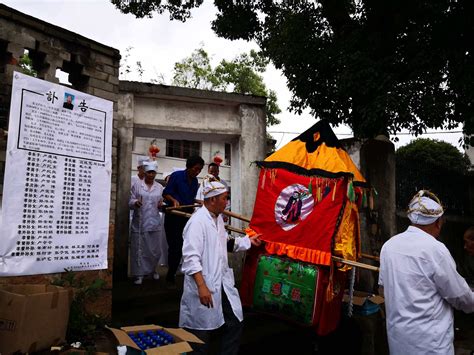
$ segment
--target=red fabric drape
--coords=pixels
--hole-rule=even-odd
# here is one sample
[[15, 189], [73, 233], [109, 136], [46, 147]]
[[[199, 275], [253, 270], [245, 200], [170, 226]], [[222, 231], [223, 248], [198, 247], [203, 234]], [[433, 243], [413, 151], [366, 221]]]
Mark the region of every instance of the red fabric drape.
[[331, 258], [331, 241], [335, 232], [346, 194], [347, 182], [346, 178], [335, 178], [309, 177], [295, 174], [283, 169], [261, 169], [254, 211], [249, 227], [262, 234], [261, 238], [265, 243], [266, 251], [271, 254], [286, 255], [295, 259], [321, 265], [329, 265]]

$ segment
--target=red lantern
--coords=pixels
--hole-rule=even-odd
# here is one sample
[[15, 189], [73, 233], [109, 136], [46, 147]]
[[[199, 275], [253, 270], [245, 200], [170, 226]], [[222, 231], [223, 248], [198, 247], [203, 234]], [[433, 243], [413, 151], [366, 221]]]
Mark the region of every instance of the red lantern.
[[214, 163], [216, 163], [218, 165], [220, 165], [223, 161], [223, 160], [220, 156], [216, 155], [216, 157], [215, 155], [213, 159]]
[[155, 160], [157, 155], [158, 154], [160, 150], [158, 146], [155, 144], [155, 140], [153, 140], [150, 145], [149, 150], [149, 154], [152, 159]]

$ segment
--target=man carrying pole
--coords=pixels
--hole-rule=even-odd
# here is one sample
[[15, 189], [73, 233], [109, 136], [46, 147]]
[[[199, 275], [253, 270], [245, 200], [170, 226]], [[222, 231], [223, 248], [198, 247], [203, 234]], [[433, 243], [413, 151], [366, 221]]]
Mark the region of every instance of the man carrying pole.
[[220, 353], [231, 354], [237, 354], [241, 337], [243, 314], [239, 294], [235, 286], [233, 271], [228, 265], [227, 252], [248, 250], [252, 245], [258, 246], [261, 242], [258, 236], [237, 238], [228, 240], [222, 216], [227, 200], [227, 188], [221, 183], [216, 181], [204, 180], [203, 185], [204, 204], [189, 220], [184, 230], [183, 257], [182, 270], [185, 274], [183, 294], [181, 302], [179, 326], [188, 330], [203, 340], [206, 344], [194, 350], [198, 353], [207, 353], [207, 346], [213, 331], [222, 327], [223, 332]]
[[[163, 192], [163, 197], [167, 200], [171, 207], [179, 207], [185, 205], [190, 205], [194, 204], [197, 191], [199, 186], [197, 177], [200, 173], [204, 165], [203, 159], [199, 156], [190, 156], [186, 162], [186, 169], [181, 171], [177, 171], [171, 174], [170, 178]], [[168, 246], [168, 263], [169, 267], [166, 278], [167, 284], [174, 285], [175, 281], [175, 275], [178, 269], [182, 256], [183, 230], [188, 219], [167, 213], [164, 224]], [[185, 212], [191, 212], [192, 208], [183, 210]]]

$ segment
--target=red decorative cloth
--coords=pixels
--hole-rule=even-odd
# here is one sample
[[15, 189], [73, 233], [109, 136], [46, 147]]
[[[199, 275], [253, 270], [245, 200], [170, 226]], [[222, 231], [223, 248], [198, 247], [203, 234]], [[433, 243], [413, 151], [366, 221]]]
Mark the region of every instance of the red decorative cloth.
[[331, 242], [336, 231], [339, 217], [342, 213], [348, 180], [344, 177], [336, 178], [309, 177], [296, 174], [283, 169], [261, 169], [254, 211], [249, 227], [256, 232], [262, 234], [261, 238], [265, 243], [265, 249], [269, 254], [286, 255], [291, 258], [320, 265], [329, 265], [331, 260]]

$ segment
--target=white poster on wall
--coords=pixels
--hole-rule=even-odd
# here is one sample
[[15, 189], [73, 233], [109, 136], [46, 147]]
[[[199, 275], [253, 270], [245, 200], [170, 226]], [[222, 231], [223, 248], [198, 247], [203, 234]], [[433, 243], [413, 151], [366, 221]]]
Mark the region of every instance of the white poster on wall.
[[107, 268], [107, 252], [111, 182], [111, 158], [113, 103], [72, 89], [15, 72], [13, 76], [13, 82], [9, 124], [0, 231], [0, 276], [27, 275], [62, 272], [66, 269], [73, 271], [103, 269]]

